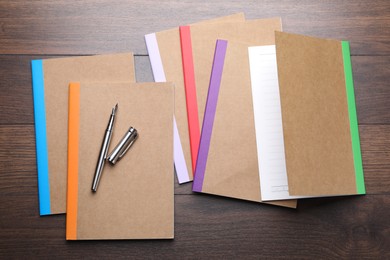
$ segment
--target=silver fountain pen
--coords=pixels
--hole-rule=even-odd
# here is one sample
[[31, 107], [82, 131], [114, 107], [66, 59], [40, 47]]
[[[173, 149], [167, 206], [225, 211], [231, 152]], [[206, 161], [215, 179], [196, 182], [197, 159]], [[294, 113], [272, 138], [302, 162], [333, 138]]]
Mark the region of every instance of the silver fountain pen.
[[110, 142], [111, 139], [113, 126], [116, 112], [118, 108], [118, 104], [116, 104], [112, 111], [104, 137], [99, 155], [97, 163], [94, 177], [92, 185], [92, 191], [96, 192], [102, 172], [107, 155], [108, 149]]

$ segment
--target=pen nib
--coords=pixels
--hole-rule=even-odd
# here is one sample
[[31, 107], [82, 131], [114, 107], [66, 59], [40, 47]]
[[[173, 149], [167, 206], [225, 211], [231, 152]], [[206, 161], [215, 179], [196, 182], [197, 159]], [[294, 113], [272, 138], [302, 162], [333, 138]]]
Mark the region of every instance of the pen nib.
[[118, 102], [112, 110], [112, 115], [115, 115], [116, 111], [118, 108]]

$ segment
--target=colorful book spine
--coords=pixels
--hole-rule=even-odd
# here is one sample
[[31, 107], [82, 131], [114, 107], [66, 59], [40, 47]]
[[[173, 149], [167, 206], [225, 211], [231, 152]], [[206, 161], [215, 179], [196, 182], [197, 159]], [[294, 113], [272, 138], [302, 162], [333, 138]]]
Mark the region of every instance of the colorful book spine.
[[200, 127], [198, 113], [197, 97], [196, 90], [194, 70], [191, 39], [190, 28], [189, 26], [180, 26], [180, 36], [182, 56], [183, 68], [184, 79], [186, 95], [186, 99], [188, 119], [188, 123], [190, 138], [191, 153], [194, 176], [196, 175], [195, 170], [197, 160], [200, 138]]
[[[166, 82], [166, 78], [157, 40], [155, 32], [151, 34], [145, 35], [145, 40], [150, 60], [154, 78], [155, 82]], [[190, 181], [185, 159], [178, 128], [175, 116], [174, 119], [174, 161], [177, 178], [179, 183], [184, 183]]]
[[70, 83], [69, 88], [69, 107], [68, 130], [68, 171], [67, 180], [68, 184], [67, 195], [67, 202], [66, 233], [66, 240], [77, 240], [77, 222], [78, 178], [78, 163], [79, 153], [78, 144], [79, 140], [80, 102], [80, 83]]
[[218, 96], [221, 82], [224, 63], [225, 56], [227, 47], [227, 41], [223, 40], [217, 40], [212, 69], [209, 88], [206, 105], [203, 124], [202, 129], [202, 134], [200, 140], [199, 152], [197, 161], [194, 181], [193, 186], [193, 191], [200, 192], [202, 191], [204, 177], [209, 149], [213, 126], [216, 110], [218, 100]]
[[349, 42], [347, 41], [342, 41], [342, 51], [344, 66], [344, 70], [346, 85], [346, 90], [350, 123], [351, 138], [354, 163], [355, 171], [357, 194], [366, 194], [364, 179], [361, 151], [360, 146], [360, 142], [358, 126], [358, 122], [356, 110], [356, 106], [353, 81]]
[[37, 163], [38, 179], [38, 183], [39, 203], [40, 215], [47, 215], [51, 214], [50, 199], [50, 186], [49, 181], [48, 158], [47, 146], [46, 123], [45, 101], [44, 96], [44, 81], [43, 60], [34, 60], [31, 62], [32, 74], [32, 83], [33, 91], [34, 109], [35, 131], [36, 143]]

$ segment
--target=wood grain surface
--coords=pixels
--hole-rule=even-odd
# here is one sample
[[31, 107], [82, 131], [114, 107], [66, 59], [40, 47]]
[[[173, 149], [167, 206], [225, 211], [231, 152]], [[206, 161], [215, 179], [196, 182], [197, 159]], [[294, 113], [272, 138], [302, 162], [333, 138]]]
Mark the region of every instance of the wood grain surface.
[[[130, 258], [197, 259], [222, 258], [245, 259], [250, 258], [345, 259], [390, 259], [390, 0], [362, 1], [339, 1], [335, 0], [321, 1], [270, 1], [179, 0], [161, 1], [139, 0], [129, 1], [24, 1], [0, 1], [0, 239], [0, 259], [19, 258]], [[145, 34], [236, 12], [244, 12], [248, 19], [281, 16], [284, 31], [350, 41], [360, 135], [367, 195], [359, 196], [301, 200], [297, 210], [286, 209], [220, 197], [195, 194], [191, 193], [191, 184], [175, 185], [175, 239], [171, 241], [164, 240], [144, 241], [65, 241], [65, 215], [39, 217], [37, 187], [37, 178], [30, 59], [132, 51], [136, 54], [136, 73], [138, 82], [153, 81], [151, 70], [143, 38]]]

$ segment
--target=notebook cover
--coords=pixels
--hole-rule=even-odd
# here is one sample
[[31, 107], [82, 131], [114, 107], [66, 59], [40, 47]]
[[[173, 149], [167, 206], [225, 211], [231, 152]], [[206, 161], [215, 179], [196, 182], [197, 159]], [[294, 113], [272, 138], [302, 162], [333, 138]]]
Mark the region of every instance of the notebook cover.
[[185, 82], [186, 96], [189, 127], [192, 153], [192, 162], [196, 163], [198, 152], [200, 130], [203, 118], [207, 95], [216, 39], [220, 39], [240, 41], [253, 45], [263, 45], [274, 44], [274, 30], [281, 30], [281, 18], [271, 18], [269, 19], [263, 19], [253, 20], [237, 23], [230, 22], [224, 23], [216, 23], [204, 25], [196, 25], [181, 27], [181, 41], [183, 65]]
[[[216, 46], [204, 118], [198, 158], [192, 191], [207, 193], [258, 202], [262, 202], [261, 197], [259, 171], [257, 158], [256, 135], [255, 128], [248, 55], [248, 44], [218, 40]], [[269, 203], [289, 207], [296, 207], [296, 200], [277, 201]]]
[[290, 195], [319, 196], [327, 196], [361, 194], [365, 193], [355, 104], [348, 44], [337, 41], [279, 32], [276, 32], [276, 50], [284, 135], [287, 173]]
[[[173, 168], [173, 128], [174, 98], [173, 83], [82, 83], [70, 85], [69, 152], [68, 191], [66, 236], [68, 240], [117, 239], [172, 239], [174, 235], [174, 178], [172, 174]], [[118, 104], [111, 143], [109, 149], [111, 151], [131, 125], [138, 130], [139, 136], [137, 140], [121, 160], [117, 162], [115, 166], [105, 164], [97, 192], [93, 194], [91, 187], [97, 160], [102, 140], [112, 108], [117, 102]]]
[[[165, 82], [167, 81], [175, 83], [175, 122], [178, 126], [175, 129], [175, 165], [178, 182], [181, 183], [192, 181], [193, 177], [189, 136], [186, 103], [185, 98], [184, 81], [182, 69], [182, 62], [179, 31], [179, 28], [172, 29], [145, 35], [145, 40], [150, 60], [155, 81], [158, 82]], [[200, 22], [198, 24], [203, 24], [219, 22], [234, 21], [245, 21], [244, 13], [239, 13]]]
[[34, 103], [34, 110], [36, 137], [36, 142], [38, 173], [38, 182], [40, 213], [42, 215], [65, 213], [66, 209], [66, 190], [67, 156], [68, 100], [68, 85], [70, 81], [100, 81], [135, 82], [134, 60], [132, 52], [123, 54], [103, 55], [92, 56], [50, 59], [44, 60], [34, 60], [31, 62], [32, 70], [32, 79]]

